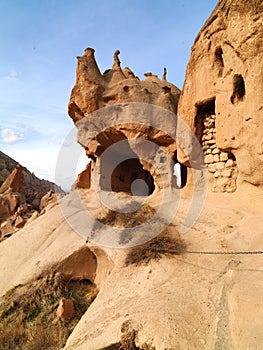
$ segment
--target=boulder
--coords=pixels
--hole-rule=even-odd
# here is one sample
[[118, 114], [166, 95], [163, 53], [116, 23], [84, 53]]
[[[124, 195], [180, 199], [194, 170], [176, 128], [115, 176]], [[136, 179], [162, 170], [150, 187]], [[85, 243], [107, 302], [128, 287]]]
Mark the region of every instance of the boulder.
[[57, 318], [63, 321], [63, 322], [67, 322], [73, 317], [74, 313], [74, 305], [71, 299], [68, 299], [62, 298], [60, 301], [59, 305], [56, 312]]
[[57, 199], [55, 194], [54, 191], [51, 190], [48, 192], [41, 198], [39, 206], [40, 211], [41, 211], [50, 204], [56, 202]]
[[14, 226], [17, 228], [19, 228], [23, 227], [26, 222], [26, 219], [20, 215], [17, 215]]

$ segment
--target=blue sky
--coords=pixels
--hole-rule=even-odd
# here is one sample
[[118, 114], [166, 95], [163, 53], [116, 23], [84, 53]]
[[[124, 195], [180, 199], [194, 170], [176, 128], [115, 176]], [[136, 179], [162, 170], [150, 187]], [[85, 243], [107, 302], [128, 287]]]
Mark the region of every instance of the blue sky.
[[161, 76], [165, 65], [168, 71], [167, 79], [182, 89], [186, 66], [188, 61], [192, 44], [201, 27], [209, 16], [218, 1], [212, 0], [107, 0], [0, 0], [0, 149], [40, 177], [54, 180], [55, 165], [61, 142], [74, 126], [67, 114], [67, 105], [70, 93], [75, 81], [76, 55], [82, 55], [86, 46], [95, 48], [97, 62], [102, 72], [112, 66], [112, 57], [115, 50], [119, 48], [122, 67], [128, 66], [142, 79], [145, 72], [150, 71]]

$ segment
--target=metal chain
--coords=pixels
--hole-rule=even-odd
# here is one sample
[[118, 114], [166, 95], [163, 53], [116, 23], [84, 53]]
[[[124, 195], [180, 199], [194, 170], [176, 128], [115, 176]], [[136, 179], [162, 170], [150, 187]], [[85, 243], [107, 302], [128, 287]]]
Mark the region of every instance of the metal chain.
[[156, 248], [156, 250], [160, 251], [164, 251], [173, 253], [190, 254], [210, 255], [248, 255], [263, 254], [263, 251], [238, 251], [224, 252], [206, 251], [196, 251], [178, 250], [172, 250], [170, 249], [168, 250]]

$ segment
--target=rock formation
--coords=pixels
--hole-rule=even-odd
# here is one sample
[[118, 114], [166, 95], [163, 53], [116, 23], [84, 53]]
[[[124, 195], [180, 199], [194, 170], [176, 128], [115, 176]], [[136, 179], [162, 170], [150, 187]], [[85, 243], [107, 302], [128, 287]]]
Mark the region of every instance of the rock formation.
[[[262, 1], [258, 0], [249, 1], [243, 0], [233, 0], [231, 1], [220, 1], [198, 35], [194, 43], [187, 69], [185, 81], [178, 109], [178, 116], [184, 120], [192, 129], [201, 143], [204, 154], [204, 161], [208, 166], [212, 190], [218, 192], [230, 192], [235, 191], [237, 185], [245, 181], [255, 185], [263, 185], [262, 169], [263, 163], [263, 124], [262, 120], [263, 106], [263, 81], [262, 77], [263, 65], [263, 48]], [[181, 150], [178, 156], [180, 162], [189, 166], [189, 156]], [[195, 156], [194, 148], [190, 157]]]
[[[102, 75], [97, 65], [94, 55], [94, 49], [87, 48], [84, 55], [78, 58], [78, 64], [76, 74], [76, 82], [71, 94], [68, 111], [79, 131], [78, 140], [85, 147], [86, 153], [91, 159], [90, 165], [80, 176], [78, 181], [81, 188], [85, 181], [85, 186], [94, 187], [94, 175], [99, 178], [99, 186], [103, 189], [110, 189], [114, 191], [122, 191], [131, 192], [131, 183], [137, 179], [143, 180], [148, 184], [149, 193], [153, 192], [154, 188], [168, 186], [173, 182], [173, 168], [172, 163], [176, 156], [176, 146], [174, 140], [176, 125], [176, 114], [180, 90], [172, 84], [166, 81], [166, 68], [162, 80], [151, 73], [145, 73], [146, 79], [142, 81], [127, 67], [122, 70], [119, 58], [120, 51], [115, 51], [112, 69], [106, 70]], [[157, 154], [153, 162], [157, 164], [166, 163], [166, 169], [161, 171], [166, 174], [161, 182], [157, 175], [158, 171], [151, 164], [151, 160], [143, 161], [145, 155], [141, 145], [135, 145], [129, 140], [133, 138], [137, 139], [141, 137], [156, 144], [164, 150], [168, 155], [165, 162], [157, 158], [164, 158]], [[118, 166], [112, 175], [110, 186], [106, 186], [102, 176], [109, 172], [111, 160], [100, 158], [101, 154], [112, 145], [121, 141], [123, 142], [116, 149], [116, 153], [121, 151], [124, 155], [122, 164]], [[169, 136], [162, 131], [162, 126], [159, 130], [151, 124], [151, 120], [146, 120], [147, 110], [149, 103], [167, 109], [167, 115], [162, 115], [162, 121], [167, 127]], [[140, 104], [136, 111], [132, 111], [125, 103], [127, 102]], [[95, 116], [95, 124], [90, 117], [93, 111], [99, 111]], [[128, 120], [123, 121], [121, 115], [130, 114]], [[118, 107], [118, 111], [108, 108], [113, 105]], [[132, 114], [137, 114], [132, 122]], [[104, 113], [102, 107], [108, 107]], [[90, 140], [86, 142], [87, 133]], [[101, 133], [97, 129], [101, 127]], [[148, 114], [154, 113], [149, 110]], [[170, 163], [166, 160], [170, 158]], [[134, 122], [137, 123], [135, 128]], [[84, 181], [85, 175], [87, 179]]]
[[[2, 183], [0, 187], [0, 240], [9, 237], [14, 232], [24, 226], [26, 222], [38, 216], [38, 211], [42, 210], [50, 203], [55, 200], [54, 191], [54, 184], [46, 180], [40, 180], [33, 174], [12, 159], [1, 152], [0, 154], [1, 168], [0, 174], [1, 174]], [[56, 190], [61, 193], [64, 192], [57, 186]], [[53, 195], [51, 192], [47, 192], [53, 190]], [[48, 193], [48, 197], [44, 195]]]
[[78, 57], [78, 64], [76, 72], [76, 83], [72, 91], [68, 108], [69, 114], [75, 123], [92, 112], [98, 109], [109, 105], [127, 102], [138, 102], [155, 104], [163, 107], [163, 104], [158, 101], [162, 92], [165, 96], [164, 99], [169, 110], [175, 113], [177, 112], [177, 105], [180, 93], [179, 89], [169, 82], [159, 80], [159, 78], [151, 73], [146, 73], [146, 79], [142, 81], [127, 67], [122, 70], [118, 56], [120, 52], [116, 51], [114, 55], [114, 62], [112, 68], [107, 70], [102, 74], [99, 69], [94, 56], [95, 50], [91, 48], [86, 48], [84, 56]]
[[73, 317], [74, 313], [74, 304], [71, 299], [68, 299], [62, 298], [56, 311], [57, 317], [63, 321], [63, 322], [67, 322]]

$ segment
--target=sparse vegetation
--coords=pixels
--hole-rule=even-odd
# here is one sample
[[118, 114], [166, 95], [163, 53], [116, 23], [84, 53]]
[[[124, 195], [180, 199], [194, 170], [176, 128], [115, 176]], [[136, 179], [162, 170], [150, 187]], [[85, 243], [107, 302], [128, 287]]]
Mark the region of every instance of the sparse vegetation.
[[[0, 350], [52, 350], [61, 349], [65, 344], [68, 337], [81, 317], [95, 298], [97, 294], [97, 290], [91, 284], [83, 283], [80, 281], [66, 281], [60, 273], [49, 273], [41, 276], [37, 279], [25, 285], [20, 285], [12, 289], [4, 296], [0, 305]], [[74, 316], [68, 323], [64, 323], [56, 318], [56, 310], [60, 300], [62, 297], [69, 298], [73, 301], [75, 310]]]
[[[145, 203], [141, 206], [139, 206], [139, 209], [135, 211], [131, 211], [127, 213], [125, 213], [109, 210], [101, 215], [98, 219], [98, 220], [104, 224], [112, 226], [119, 227], [128, 228], [137, 226], [142, 224], [146, 221], [152, 218], [152, 216], [155, 214], [156, 210], [146, 203]], [[138, 204], [139, 203], [134, 203], [134, 207], [135, 209]]]
[[147, 265], [150, 261], [155, 260], [160, 260], [162, 256], [167, 255], [177, 255], [184, 251], [186, 248], [185, 242], [178, 237], [175, 238], [170, 236], [165, 232], [148, 242], [143, 245], [132, 247], [126, 257], [125, 264], [128, 265], [133, 264], [138, 265], [142, 264]]

